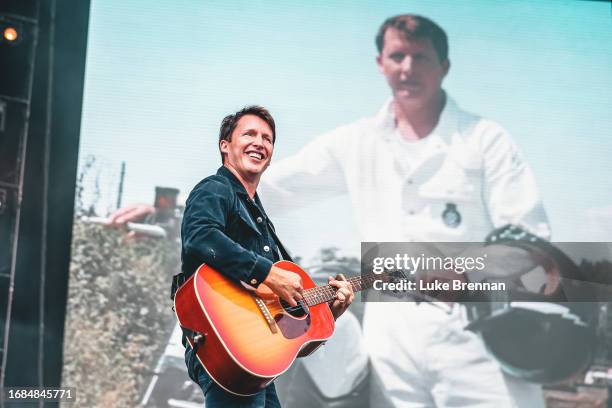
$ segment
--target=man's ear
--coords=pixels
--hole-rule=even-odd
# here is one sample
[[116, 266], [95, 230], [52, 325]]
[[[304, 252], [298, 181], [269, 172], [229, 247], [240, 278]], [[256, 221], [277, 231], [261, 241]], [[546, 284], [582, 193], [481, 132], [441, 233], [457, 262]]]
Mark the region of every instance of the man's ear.
[[383, 71], [382, 64], [382, 54], [378, 54], [376, 57], [376, 63], [378, 67], [379, 71], [379, 72], [384, 73]]
[[219, 149], [221, 153], [226, 153], [227, 155], [229, 147], [228, 146], [229, 142], [227, 140], [223, 139], [219, 142]]
[[444, 75], [445, 76], [447, 75], [450, 69], [451, 63], [450, 65], [450, 60], [447, 58], [442, 64]]

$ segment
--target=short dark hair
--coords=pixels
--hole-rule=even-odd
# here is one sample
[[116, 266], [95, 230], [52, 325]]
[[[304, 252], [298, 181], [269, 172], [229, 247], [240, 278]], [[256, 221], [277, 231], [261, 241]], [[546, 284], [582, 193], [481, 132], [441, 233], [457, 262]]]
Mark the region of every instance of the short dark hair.
[[406, 14], [388, 18], [380, 27], [375, 39], [376, 45], [380, 55], [384, 46], [384, 37], [388, 28], [394, 28], [404, 34], [407, 39], [429, 39], [431, 42], [438, 56], [440, 61], [444, 61], [448, 59], [448, 40], [445, 31], [433, 21], [425, 17], [412, 14]]
[[[261, 106], [255, 105], [247, 106], [233, 114], [228, 115], [222, 120], [219, 135], [219, 150], [220, 148], [220, 144], [222, 140], [231, 141], [231, 137], [240, 119], [246, 115], [255, 115], [267, 123], [270, 127], [272, 131], [272, 143], [275, 144], [275, 123], [273, 117], [267, 109]], [[223, 153], [221, 153], [222, 164], [223, 162]]]

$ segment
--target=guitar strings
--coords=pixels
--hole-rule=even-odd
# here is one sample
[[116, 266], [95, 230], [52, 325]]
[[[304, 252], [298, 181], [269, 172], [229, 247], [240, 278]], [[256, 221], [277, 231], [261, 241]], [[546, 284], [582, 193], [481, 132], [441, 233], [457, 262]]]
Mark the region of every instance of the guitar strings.
[[[301, 300], [299, 301], [297, 306], [289, 306], [285, 300], [279, 298], [282, 308], [289, 313], [305, 309], [309, 306], [314, 306], [335, 300], [335, 295], [338, 290], [330, 285], [325, 286], [319, 286], [311, 288], [305, 290], [305, 294]], [[361, 291], [363, 287], [368, 285], [373, 280], [381, 276], [371, 273], [360, 276], [354, 276], [346, 280], [351, 286], [354, 292]], [[434, 297], [421, 293], [414, 293], [407, 295], [417, 301], [436, 302], [440, 302], [440, 300]], [[390, 271], [389, 275], [397, 274], [404, 275], [401, 271]], [[317, 303], [309, 305], [309, 301], [316, 301]], [[327, 300], [324, 300], [331, 295], [334, 295]]]
[[[289, 306], [285, 300], [280, 299], [280, 303], [284, 310], [290, 313], [296, 311], [304, 309], [304, 306], [300, 306], [300, 302], [305, 302], [306, 306], [313, 306], [335, 300], [336, 289], [330, 285], [323, 286], [320, 286], [307, 289], [305, 292], [311, 292], [305, 294], [302, 300], [299, 301], [297, 306]], [[361, 291], [363, 285], [366, 285], [378, 275], [373, 274], [365, 274], [361, 276], [354, 276], [346, 280], [355, 292]], [[318, 302], [312, 305], [308, 305], [308, 300], [316, 301]], [[325, 300], [326, 296], [330, 296], [333, 295], [329, 300]], [[323, 300], [319, 302], [319, 298], [320, 296]], [[287, 305], [283, 306], [283, 301]]]
[[[298, 306], [288, 306], [287, 302], [283, 299], [280, 299], [280, 303], [284, 310], [290, 313], [296, 311], [305, 309], [305, 307], [309, 306], [313, 306], [335, 300], [335, 295], [336, 291], [331, 285], [317, 287], [306, 289], [306, 294], [298, 302]], [[329, 295], [334, 295], [334, 297], [330, 298], [329, 300], [325, 300]], [[309, 305], [309, 301], [316, 301], [317, 303]], [[299, 305], [302, 303], [304, 305]]]

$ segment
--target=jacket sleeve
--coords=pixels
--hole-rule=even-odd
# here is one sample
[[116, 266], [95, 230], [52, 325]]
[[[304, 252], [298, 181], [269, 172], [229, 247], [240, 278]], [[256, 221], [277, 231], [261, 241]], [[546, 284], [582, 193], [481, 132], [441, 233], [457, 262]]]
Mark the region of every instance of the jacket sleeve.
[[270, 260], [245, 248], [233, 240], [224, 233], [228, 220], [228, 216], [231, 210], [234, 193], [229, 185], [211, 176], [195, 187], [187, 200], [182, 225], [182, 240], [183, 250], [186, 255], [194, 257], [216, 269], [221, 273], [236, 281], [241, 281], [253, 286], [258, 286], [267, 276], [273, 264]]
[[347, 190], [343, 167], [342, 143], [350, 130], [345, 127], [341, 127], [317, 137], [292, 156], [273, 162], [262, 177], [258, 189], [258, 194], [266, 204], [267, 211], [271, 214], [278, 214], [347, 193]]
[[484, 175], [484, 199], [494, 226], [496, 228], [509, 224], [515, 224], [536, 235], [548, 240], [551, 234], [548, 219], [538, 192], [533, 172], [523, 158], [521, 153], [506, 131], [500, 126], [494, 123], [489, 125], [482, 140]]

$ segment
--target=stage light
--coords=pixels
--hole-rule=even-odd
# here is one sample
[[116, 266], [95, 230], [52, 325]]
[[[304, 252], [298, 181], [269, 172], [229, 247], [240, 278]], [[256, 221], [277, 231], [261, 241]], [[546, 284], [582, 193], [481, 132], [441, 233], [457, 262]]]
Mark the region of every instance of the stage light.
[[19, 44], [24, 40], [24, 34], [22, 25], [18, 22], [4, 21], [0, 15], [0, 44], [6, 44], [12, 46]]
[[10, 42], [14, 42], [15, 41], [19, 38], [19, 34], [16, 28], [11, 26], [10, 26], [3, 28], [3, 37], [6, 41]]

